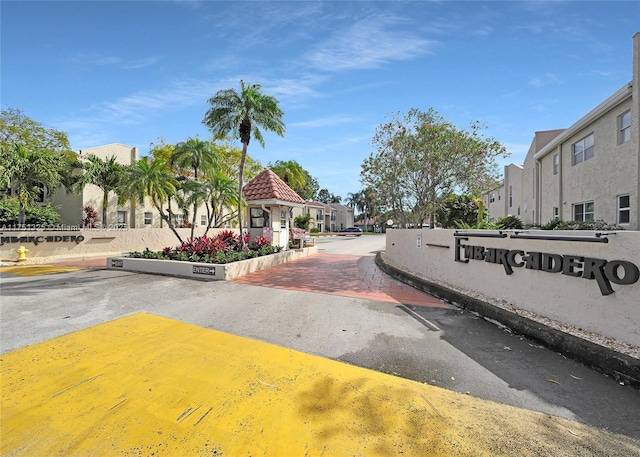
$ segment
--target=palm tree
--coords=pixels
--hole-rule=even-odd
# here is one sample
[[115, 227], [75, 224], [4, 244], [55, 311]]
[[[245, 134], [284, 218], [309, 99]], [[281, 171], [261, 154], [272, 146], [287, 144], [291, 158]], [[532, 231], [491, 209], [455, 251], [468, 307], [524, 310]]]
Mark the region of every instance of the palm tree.
[[238, 189], [238, 217], [239, 227], [242, 233], [242, 208], [241, 208], [244, 166], [248, 147], [252, 135], [264, 149], [264, 140], [260, 128], [273, 132], [280, 136], [284, 136], [285, 128], [282, 118], [284, 114], [278, 105], [278, 100], [272, 96], [261, 94], [261, 86], [257, 84], [246, 84], [241, 79], [239, 92], [234, 89], [224, 89], [219, 91], [208, 101], [211, 107], [205, 115], [203, 122], [212, 132], [213, 136], [217, 139], [230, 133], [234, 138], [239, 138], [243, 146], [239, 170]]
[[84, 173], [77, 182], [77, 186], [81, 189], [87, 184], [92, 184], [100, 188], [103, 192], [102, 207], [102, 227], [107, 228], [107, 218], [108, 196], [110, 192], [119, 193], [122, 185], [126, 167], [116, 161], [115, 155], [106, 159], [102, 159], [94, 155], [88, 155], [82, 165]]
[[235, 180], [226, 175], [223, 171], [218, 171], [208, 177], [204, 184], [207, 190], [208, 196], [205, 203], [207, 210], [207, 217], [208, 221], [205, 236], [208, 232], [209, 228], [214, 227], [219, 227], [224, 223], [234, 217], [233, 213], [225, 215], [224, 208], [238, 207], [238, 201], [236, 184]]
[[170, 159], [172, 168], [176, 168], [182, 173], [193, 173], [193, 177], [196, 181], [199, 177], [199, 172], [206, 172], [217, 166], [218, 158], [214, 151], [210, 142], [204, 141], [197, 138], [190, 138], [185, 142], [178, 143], [175, 147]]
[[61, 155], [53, 151], [31, 149], [15, 142], [10, 146], [0, 148], [0, 187], [12, 188], [19, 201], [19, 214], [18, 223], [22, 225], [26, 219], [26, 208], [34, 204], [46, 189], [54, 193], [62, 181], [66, 165]]
[[170, 169], [165, 161], [161, 159], [155, 159], [150, 162], [144, 157], [129, 167], [127, 174], [127, 179], [123, 189], [123, 194], [138, 201], [142, 205], [146, 197], [148, 197], [155, 209], [157, 209], [162, 219], [165, 221], [181, 243], [184, 242], [176, 230], [171, 217], [171, 213], [167, 214], [164, 210], [164, 204], [170, 202], [171, 198], [176, 197], [178, 189], [178, 183]]
[[[186, 175], [183, 181], [182, 189], [184, 193], [184, 202], [189, 206], [193, 206], [191, 230], [191, 237], [193, 240], [197, 215], [197, 208], [206, 199], [206, 190], [203, 186], [203, 182], [199, 180], [203, 173], [208, 174], [213, 173], [214, 168], [218, 165], [218, 157], [213, 148], [210, 142], [204, 141], [197, 138], [191, 138], [184, 142], [178, 143], [175, 148], [170, 160], [172, 168], [176, 168], [181, 174]], [[192, 172], [194, 176], [189, 176]]]

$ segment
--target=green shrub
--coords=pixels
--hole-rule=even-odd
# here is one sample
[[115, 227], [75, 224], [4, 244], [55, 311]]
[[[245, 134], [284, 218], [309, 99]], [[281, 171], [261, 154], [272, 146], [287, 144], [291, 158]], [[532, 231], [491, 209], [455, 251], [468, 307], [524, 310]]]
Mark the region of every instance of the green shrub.
[[[59, 224], [61, 219], [59, 214], [54, 207], [47, 205], [44, 206], [36, 205], [25, 208], [25, 213], [26, 217], [25, 222], [26, 225], [53, 226]], [[0, 200], [0, 226], [3, 225], [9, 226], [18, 224], [19, 214], [19, 201], [15, 198], [4, 198]]]
[[554, 219], [542, 227], [543, 230], [592, 230], [596, 231], [601, 230], [601, 231], [616, 230], [624, 230], [624, 228], [616, 225], [607, 223], [603, 220], [589, 221], [563, 221], [559, 219]]
[[496, 227], [503, 230], [510, 229], [523, 229], [523, 222], [519, 217], [511, 215], [507, 215], [500, 218], [495, 222]]
[[316, 227], [314, 227], [310, 229], [310, 233], [319, 233], [320, 231], [320, 229]]

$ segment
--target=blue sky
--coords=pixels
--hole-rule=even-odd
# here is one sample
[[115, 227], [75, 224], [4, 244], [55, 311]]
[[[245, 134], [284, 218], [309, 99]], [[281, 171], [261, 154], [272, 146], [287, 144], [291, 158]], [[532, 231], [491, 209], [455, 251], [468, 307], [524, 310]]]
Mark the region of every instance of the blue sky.
[[266, 134], [264, 149], [252, 141], [248, 153], [264, 165], [277, 160], [296, 160], [329, 191], [344, 198], [360, 189], [359, 173], [362, 162], [372, 151], [371, 140], [377, 126], [413, 107], [426, 111], [430, 107], [461, 128], [476, 120], [487, 123], [485, 134], [501, 141], [511, 155], [504, 163], [522, 163], [535, 131], [568, 127], [631, 79], [633, 34], [640, 30], [640, 1], [465, 2], [461, 1], [327, 1], [119, 1], [1, 1], [1, 105], [16, 108], [48, 127], [66, 131], [75, 150], [116, 142], [139, 147], [143, 156], [160, 136], [172, 144], [191, 137], [210, 138], [201, 121], [208, 107], [207, 100], [219, 89], [239, 86], [239, 79], [263, 85], [263, 91], [279, 99], [287, 130], [284, 138]]

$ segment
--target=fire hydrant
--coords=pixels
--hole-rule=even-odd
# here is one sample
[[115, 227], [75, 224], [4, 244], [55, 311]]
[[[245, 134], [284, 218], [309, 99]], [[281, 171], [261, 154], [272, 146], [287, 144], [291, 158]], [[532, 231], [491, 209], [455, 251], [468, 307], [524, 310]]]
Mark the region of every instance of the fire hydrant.
[[26, 254], [30, 251], [23, 246], [21, 246], [16, 250], [17, 256], [18, 254], [17, 261], [22, 261], [27, 260]]

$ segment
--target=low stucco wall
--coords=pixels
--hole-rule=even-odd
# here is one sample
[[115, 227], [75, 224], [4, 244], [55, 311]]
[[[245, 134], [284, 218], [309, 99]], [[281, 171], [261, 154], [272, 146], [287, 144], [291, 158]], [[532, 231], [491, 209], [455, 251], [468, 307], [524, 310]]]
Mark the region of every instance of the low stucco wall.
[[[21, 245], [29, 250], [26, 263], [42, 263], [57, 259], [92, 257], [114, 255], [136, 251], [141, 251], [147, 248], [151, 250], [161, 250], [165, 247], [174, 247], [180, 244], [178, 239], [170, 228], [147, 228], [122, 230], [114, 229], [96, 229], [68, 231], [0, 231], [0, 261], [14, 261], [18, 258], [16, 251]], [[191, 230], [187, 228], [176, 229], [184, 241], [190, 237]], [[226, 229], [210, 229], [207, 236], [214, 236], [219, 232]], [[195, 235], [200, 237], [203, 233], [203, 229], [196, 229]]]
[[[633, 267], [637, 268], [640, 261], [640, 232], [620, 232], [607, 236], [608, 243], [549, 240], [512, 239], [513, 231], [505, 231], [509, 236], [505, 238], [489, 238], [477, 236], [455, 237], [455, 230], [387, 230], [386, 252], [390, 261], [401, 269], [417, 276], [442, 282], [498, 300], [503, 300], [524, 310], [634, 345], [640, 345], [640, 280], [629, 284], [616, 284], [634, 279]], [[523, 261], [523, 257], [544, 252], [546, 260], [555, 257], [545, 269], [535, 269], [535, 265]], [[526, 232], [530, 235], [593, 237], [594, 232], [555, 232]], [[616, 265], [616, 261], [622, 262], [611, 282], [606, 276], [611, 276], [611, 266]], [[585, 279], [582, 274], [588, 262], [594, 279]], [[475, 246], [479, 259], [467, 258], [474, 250], [464, 246]], [[556, 272], [559, 260], [564, 264], [564, 270]], [[463, 231], [481, 236], [489, 232]], [[516, 266], [505, 265], [508, 257]]]
[[244, 275], [318, 253], [318, 247], [310, 247], [301, 249], [291, 250], [269, 255], [226, 264], [217, 264], [194, 262], [116, 257], [107, 259], [107, 269], [176, 276], [209, 281], [226, 280], [231, 280]]

